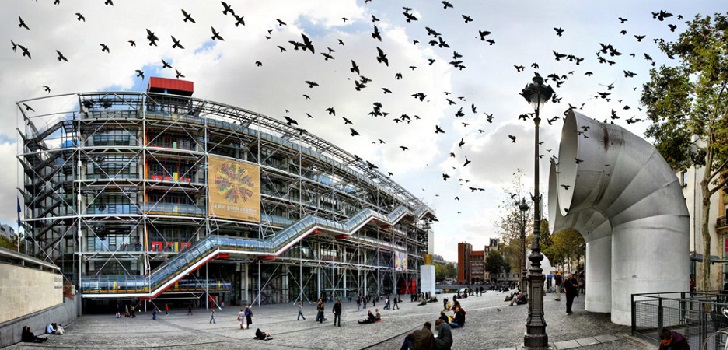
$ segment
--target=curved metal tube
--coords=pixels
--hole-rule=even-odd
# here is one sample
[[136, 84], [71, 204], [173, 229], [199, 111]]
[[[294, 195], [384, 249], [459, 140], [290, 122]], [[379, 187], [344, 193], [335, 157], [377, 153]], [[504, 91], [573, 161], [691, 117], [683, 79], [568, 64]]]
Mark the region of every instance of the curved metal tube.
[[689, 287], [689, 215], [681, 187], [675, 174], [655, 148], [646, 141], [617, 125], [602, 123], [569, 110], [562, 131], [558, 163], [552, 162], [549, 186], [549, 210], [552, 232], [572, 227], [580, 231], [587, 243], [586, 256], [586, 310], [597, 312], [611, 312], [612, 323], [628, 325], [631, 319], [630, 298], [633, 293], [669, 291], [687, 291]]

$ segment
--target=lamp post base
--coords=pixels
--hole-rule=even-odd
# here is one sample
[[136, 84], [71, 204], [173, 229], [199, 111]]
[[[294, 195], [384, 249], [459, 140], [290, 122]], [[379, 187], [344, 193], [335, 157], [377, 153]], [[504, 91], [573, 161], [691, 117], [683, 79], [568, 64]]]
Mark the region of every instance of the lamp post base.
[[525, 334], [524, 339], [524, 349], [534, 349], [532, 350], [541, 349], [551, 349], [548, 344], [548, 337], [546, 333], [542, 334]]

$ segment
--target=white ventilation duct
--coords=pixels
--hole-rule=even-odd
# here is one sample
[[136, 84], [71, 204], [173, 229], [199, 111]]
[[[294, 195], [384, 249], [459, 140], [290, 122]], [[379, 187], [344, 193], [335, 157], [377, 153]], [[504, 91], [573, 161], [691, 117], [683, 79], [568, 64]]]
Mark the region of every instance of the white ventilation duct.
[[678, 178], [655, 148], [644, 140], [617, 125], [602, 123], [570, 110], [567, 114], [562, 131], [558, 163], [552, 162], [549, 184], [548, 205], [552, 233], [568, 228], [576, 228], [586, 240], [586, 310], [596, 312], [610, 312], [613, 323], [628, 325], [631, 319], [630, 298], [632, 293], [689, 291], [689, 216]]

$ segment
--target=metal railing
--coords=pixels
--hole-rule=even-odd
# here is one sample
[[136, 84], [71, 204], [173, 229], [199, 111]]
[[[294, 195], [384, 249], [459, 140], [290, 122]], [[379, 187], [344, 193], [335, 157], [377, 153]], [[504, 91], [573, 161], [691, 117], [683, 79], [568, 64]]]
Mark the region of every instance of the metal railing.
[[728, 295], [717, 291], [709, 291], [705, 292], [666, 292], [631, 294], [631, 329], [632, 335], [640, 337], [655, 344], [659, 344], [659, 333], [662, 328], [667, 328], [685, 335], [692, 349], [702, 349], [703, 341], [708, 339], [706, 349], [723, 349], [727, 339], [726, 334], [720, 334], [714, 337], [709, 337], [718, 330], [728, 328], [728, 317], [723, 315], [722, 310], [728, 307]]

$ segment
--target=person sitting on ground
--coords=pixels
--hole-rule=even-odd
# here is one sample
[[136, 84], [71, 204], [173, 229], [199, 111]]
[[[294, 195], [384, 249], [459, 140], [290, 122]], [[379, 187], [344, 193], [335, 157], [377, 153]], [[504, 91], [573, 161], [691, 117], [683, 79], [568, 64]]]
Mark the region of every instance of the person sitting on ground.
[[379, 311], [379, 309], [375, 309], [375, 315], [374, 313], [375, 318], [375, 322], [380, 322], [381, 320], [381, 315]]
[[440, 313], [440, 317], [437, 319], [443, 320], [445, 322], [449, 323], [450, 321], [450, 317], [446, 315], [446, 313], [445, 311], [441, 311]]
[[268, 333], [262, 331], [258, 328], [257, 327], [256, 334], [256, 339], [268, 341], [273, 339], [271, 335]]
[[450, 350], [453, 342], [451, 328], [447, 322], [441, 319], [437, 319], [435, 324], [438, 335], [434, 341], [434, 345], [433, 349], [438, 350]]
[[422, 329], [416, 331], [406, 336], [402, 346], [399, 350], [405, 350], [409, 349], [416, 350], [432, 350], [434, 343], [434, 336], [431, 330], [431, 322], [425, 322]]
[[358, 321], [358, 324], [372, 324], [376, 322], [376, 318], [370, 309], [369, 311], [368, 309], [367, 319]]
[[690, 348], [684, 335], [674, 331], [670, 331], [670, 330], [663, 327], [659, 335], [661, 342], [658, 350], [689, 350]]
[[21, 341], [24, 342], [33, 342], [38, 343], [42, 342], [47, 341], [47, 338], [42, 337], [38, 337], [34, 335], [29, 326], [24, 326], [23, 329], [21, 337]]
[[454, 320], [450, 323], [451, 328], [459, 328], [464, 326], [465, 322], [465, 310], [460, 307], [456, 307], [455, 310], [455, 316]]
[[520, 292], [515, 296], [514, 296], [509, 305], [509, 306], [526, 304], [527, 302], [527, 298], [525, 294], [521, 292]]
[[427, 305], [427, 299], [422, 299], [422, 300], [418, 305], [418, 306], [422, 306]]
[[57, 326], [56, 323], [50, 323], [46, 328], [46, 334], [56, 334], [57, 330]]

